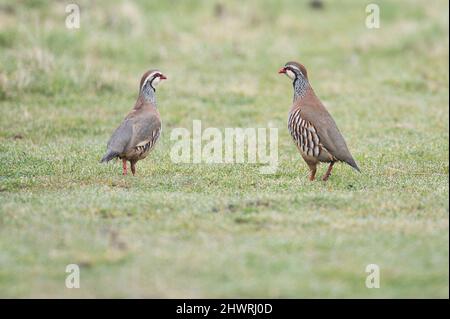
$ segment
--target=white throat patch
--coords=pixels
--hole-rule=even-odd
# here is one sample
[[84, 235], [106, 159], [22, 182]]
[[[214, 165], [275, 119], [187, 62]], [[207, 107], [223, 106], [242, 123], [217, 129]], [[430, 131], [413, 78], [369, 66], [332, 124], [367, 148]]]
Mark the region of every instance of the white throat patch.
[[290, 71], [292, 70], [286, 69], [286, 75], [292, 80], [296, 79], [295, 78], [295, 76], [294, 72]]
[[[150, 73], [146, 78], [143, 83], [141, 90], [144, 88], [148, 81], [152, 81], [151, 80], [154, 76], [156, 74], [160, 73], [159, 71], [155, 71], [151, 73]], [[158, 77], [154, 79], [152, 83], [152, 86], [155, 87], [159, 84], [160, 80], [160, 78]]]
[[[286, 69], [286, 73], [289, 77], [290, 78], [293, 80], [295, 80], [295, 76], [294, 72], [288, 69]], [[291, 64], [290, 64], [285, 67], [287, 67], [291, 68], [297, 71], [303, 76], [304, 76], [302, 71], [296, 66]]]
[[159, 76], [155, 78], [154, 79], [152, 83], [152, 86], [155, 87], [160, 83], [161, 79]]

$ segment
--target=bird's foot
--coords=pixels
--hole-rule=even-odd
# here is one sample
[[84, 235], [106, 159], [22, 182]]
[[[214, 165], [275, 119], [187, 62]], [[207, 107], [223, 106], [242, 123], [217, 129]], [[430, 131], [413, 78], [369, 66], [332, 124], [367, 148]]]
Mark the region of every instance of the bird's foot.
[[308, 179], [310, 180], [308, 181], [314, 181], [315, 179], [316, 174], [316, 170], [312, 170], [314, 171], [311, 171], [310, 175]]

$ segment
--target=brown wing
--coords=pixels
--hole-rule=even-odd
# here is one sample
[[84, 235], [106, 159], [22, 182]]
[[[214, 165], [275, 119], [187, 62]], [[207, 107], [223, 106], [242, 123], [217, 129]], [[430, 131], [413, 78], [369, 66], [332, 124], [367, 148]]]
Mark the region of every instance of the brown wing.
[[109, 140], [107, 144], [107, 150], [118, 154], [122, 153], [130, 142], [133, 136], [133, 119], [126, 117], [121, 124], [114, 132]]
[[338, 160], [343, 161], [359, 171], [359, 169], [347, 146], [344, 138], [340, 132], [334, 120], [322, 104], [318, 105], [303, 104], [301, 107], [301, 117], [312, 125], [315, 129], [319, 138], [319, 139], [323, 146], [330, 154]]
[[133, 131], [132, 138], [127, 146], [127, 150], [134, 148], [144, 146], [145, 149], [152, 148], [154, 144], [159, 137], [161, 129], [161, 123], [160, 119], [159, 114], [156, 109], [152, 111], [143, 112], [135, 117], [133, 125]]

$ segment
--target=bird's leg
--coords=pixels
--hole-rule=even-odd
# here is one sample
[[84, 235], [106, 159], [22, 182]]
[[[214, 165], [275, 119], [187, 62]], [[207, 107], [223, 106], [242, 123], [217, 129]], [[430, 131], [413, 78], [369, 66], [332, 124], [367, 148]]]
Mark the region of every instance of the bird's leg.
[[126, 159], [122, 159], [123, 169], [123, 175], [127, 175], [127, 163]]
[[317, 165], [315, 164], [308, 164], [310, 170], [310, 174], [309, 179], [310, 181], [314, 181], [315, 179], [315, 177], [317, 169]]
[[130, 161], [131, 166], [131, 170], [133, 175], [134, 176], [136, 172], [136, 168], [135, 166], [136, 162], [134, 161]]
[[323, 181], [327, 181], [331, 174], [332, 169], [334, 164], [334, 162], [331, 162], [329, 165], [329, 166], [326, 172], [322, 178]]

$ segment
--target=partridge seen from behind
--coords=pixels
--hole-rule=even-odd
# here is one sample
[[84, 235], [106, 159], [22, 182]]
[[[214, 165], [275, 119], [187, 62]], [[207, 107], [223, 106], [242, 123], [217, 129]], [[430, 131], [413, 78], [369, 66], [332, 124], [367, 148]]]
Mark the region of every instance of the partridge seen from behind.
[[294, 95], [293, 104], [289, 113], [288, 122], [288, 129], [301, 155], [309, 167], [310, 171], [309, 178], [312, 182], [315, 178], [318, 163], [323, 162], [330, 164], [322, 179], [325, 181], [330, 177], [333, 166], [336, 162], [344, 162], [348, 164], [356, 170], [360, 171], [356, 163], [348, 149], [347, 145], [335, 122], [315, 93], [309, 82], [306, 69], [303, 65], [296, 62], [289, 62], [279, 70], [279, 74], [285, 74], [293, 81]]
[[117, 157], [121, 159], [123, 164], [123, 175], [127, 175], [127, 160], [130, 164], [133, 176], [136, 172], [136, 162], [145, 158], [153, 148], [161, 133], [161, 123], [159, 111], [157, 110], [155, 89], [161, 80], [167, 79], [159, 70], [149, 70], [141, 77], [139, 95], [133, 109], [125, 118], [121, 124], [115, 131], [108, 142], [107, 147], [107, 151], [100, 162], [107, 162]]

